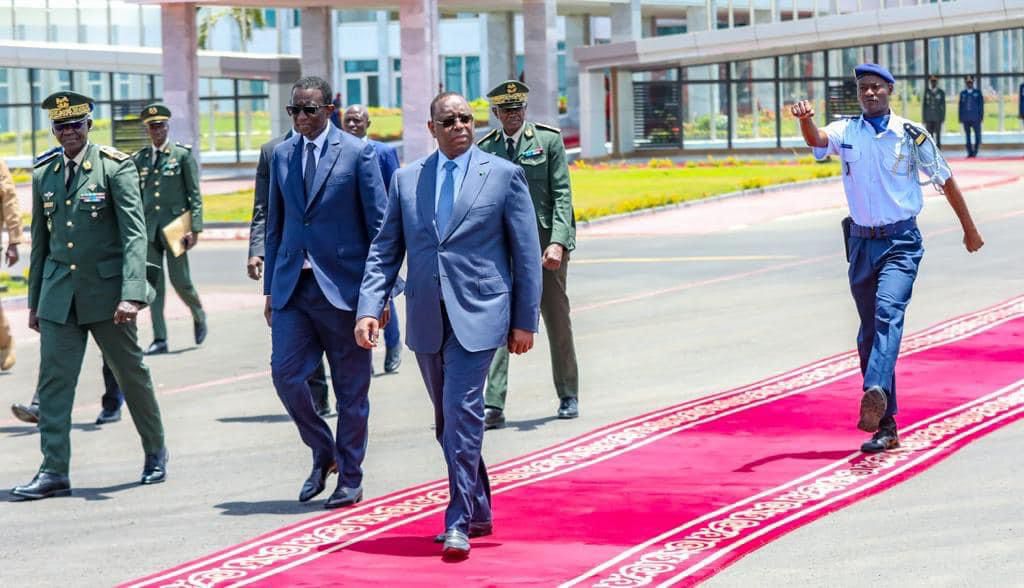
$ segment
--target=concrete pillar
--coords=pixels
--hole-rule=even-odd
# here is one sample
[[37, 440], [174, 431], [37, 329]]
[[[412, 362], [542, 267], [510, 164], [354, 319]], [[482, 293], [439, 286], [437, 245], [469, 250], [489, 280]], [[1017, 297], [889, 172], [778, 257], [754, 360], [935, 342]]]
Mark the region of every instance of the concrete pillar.
[[565, 18], [565, 38], [567, 94], [567, 111], [568, 125], [578, 129], [580, 124], [580, 90], [579, 67], [574, 55], [574, 50], [578, 47], [589, 45], [590, 37], [590, 16], [571, 16]]
[[393, 106], [391, 93], [392, 87], [392, 68], [389, 43], [389, 11], [377, 11], [377, 18], [378, 62], [378, 81], [380, 106]]
[[437, 0], [401, 0], [399, 21], [401, 47], [403, 112], [403, 161], [409, 162], [427, 155], [434, 149], [435, 144], [426, 124], [430, 120], [429, 103], [438, 92], [439, 77], [439, 14]]
[[[484, 13], [479, 16], [481, 35], [481, 76], [484, 94], [505, 80], [516, 78], [515, 63], [515, 42], [512, 14], [508, 12], [499, 12], [495, 13]], [[489, 119], [491, 127], [499, 127], [500, 121], [491, 113]]]
[[293, 121], [286, 111], [286, 106], [290, 103], [291, 95], [291, 88], [298, 78], [291, 74], [275, 74], [271, 79], [268, 85], [270, 116], [271, 114], [271, 136], [276, 137], [292, 129]]
[[556, 0], [523, 0], [524, 49], [525, 57], [525, 81], [530, 88], [529, 110], [528, 115], [529, 119], [558, 127], [557, 40]]
[[642, 31], [641, 0], [631, 0], [627, 3], [616, 4], [612, 5], [611, 20], [611, 43], [638, 40], [643, 37]]
[[579, 75], [580, 107], [579, 117], [580, 121], [580, 141], [581, 157], [586, 158], [602, 157], [608, 154], [605, 147], [607, 118], [605, 109], [606, 99], [604, 76], [603, 71], [581, 71]]
[[199, 104], [196, 9], [195, 3], [161, 5], [162, 70], [163, 76], [163, 101], [173, 113], [169, 123], [169, 134], [172, 140], [196, 146], [193, 153], [200, 159], [199, 138]]
[[[302, 65], [303, 71], [302, 76], [318, 76], [332, 83], [333, 61], [332, 57], [333, 41], [331, 14], [331, 10], [326, 7], [302, 8], [300, 19], [301, 23]], [[334, 96], [325, 97], [329, 102]]]
[[[624, 156], [634, 151], [634, 127], [633, 123], [634, 111], [632, 72], [613, 70], [611, 83], [612, 99], [612, 122], [611, 137], [613, 145], [612, 152]], [[639, 41], [642, 37], [643, 26], [640, 0], [630, 0], [629, 3], [613, 5], [611, 19], [612, 43], [620, 42]]]

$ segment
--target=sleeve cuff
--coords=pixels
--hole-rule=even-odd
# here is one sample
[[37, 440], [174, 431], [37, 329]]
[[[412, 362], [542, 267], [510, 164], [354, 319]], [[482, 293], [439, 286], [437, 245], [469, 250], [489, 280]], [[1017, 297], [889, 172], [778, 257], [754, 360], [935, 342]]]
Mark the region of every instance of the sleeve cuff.
[[122, 286], [121, 300], [139, 301], [143, 301], [147, 300], [147, 282], [142, 279], [133, 279], [131, 280], [124, 280]]

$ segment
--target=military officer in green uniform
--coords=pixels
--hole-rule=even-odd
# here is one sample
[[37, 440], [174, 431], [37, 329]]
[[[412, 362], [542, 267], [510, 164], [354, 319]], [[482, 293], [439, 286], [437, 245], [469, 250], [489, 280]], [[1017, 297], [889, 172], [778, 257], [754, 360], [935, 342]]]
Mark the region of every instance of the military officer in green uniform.
[[[172, 113], [164, 104], [155, 103], [145, 106], [140, 117], [153, 143], [132, 155], [139, 172], [148, 235], [148, 260], [151, 265], [166, 266], [171, 285], [191, 312], [194, 325], [194, 339], [197, 346], [205, 340], [207, 333], [206, 316], [191, 278], [187, 253], [176, 256], [171, 252], [161, 229], [187, 211], [191, 213], [191, 232], [185, 234], [183, 241], [186, 251], [197, 243], [203, 227], [202, 200], [199, 189], [199, 178], [197, 164], [189, 146], [171, 142], [168, 137], [168, 122]], [[146, 352], [147, 356], [168, 352], [167, 328], [164, 316], [166, 284], [162, 269], [156, 278], [156, 296], [150, 308], [154, 335], [154, 340]]]
[[93, 100], [80, 94], [66, 91], [49, 95], [41, 106], [50, 112], [52, 131], [63, 148], [36, 162], [33, 177], [32, 245], [29, 280], [29, 326], [40, 333], [41, 345], [38, 386], [42, 465], [31, 483], [13, 489], [13, 494], [29, 500], [70, 494], [69, 468], [71, 411], [88, 335], [93, 336], [121, 387], [146, 454], [141, 484], [157, 483], [165, 480], [167, 455], [161, 419], [152, 381], [137, 339], [136, 316], [153, 295], [146, 282], [146, 232], [136, 167], [126, 153], [88, 143]]
[[[493, 130], [479, 141], [478, 148], [517, 163], [524, 168], [536, 213], [542, 250], [543, 282], [541, 312], [548, 336], [555, 390], [560, 400], [557, 416], [564, 419], [577, 418], [579, 377], [566, 288], [569, 257], [575, 246], [575, 226], [569, 174], [563, 141], [559, 129], [538, 123], [525, 122], [529, 88], [521, 82], [509, 80], [498, 85], [488, 93], [493, 113], [501, 122], [503, 128]], [[508, 384], [508, 350], [502, 347], [497, 350], [490, 369], [485, 397], [485, 429], [501, 428], [505, 423], [504, 410]]]
[[936, 146], [941, 148], [941, 144], [942, 126], [945, 120], [946, 114], [946, 99], [944, 91], [938, 84], [938, 78], [933, 74], [929, 79], [929, 88], [926, 89], [923, 99], [922, 110], [922, 119], [925, 123], [926, 129], [936, 142]]

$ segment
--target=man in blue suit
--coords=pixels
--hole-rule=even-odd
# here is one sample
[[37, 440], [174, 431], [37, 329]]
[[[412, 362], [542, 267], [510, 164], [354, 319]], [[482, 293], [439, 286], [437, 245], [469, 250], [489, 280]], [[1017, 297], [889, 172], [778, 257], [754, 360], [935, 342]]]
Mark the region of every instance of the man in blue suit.
[[[965, 78], [966, 88], [960, 93], [959, 102], [959, 119], [964, 128], [966, 149], [968, 158], [976, 158], [981, 143], [982, 129], [982, 123], [984, 116], [984, 100], [981, 92], [974, 85], [974, 77], [968, 74]], [[971, 138], [972, 130], [974, 137], [973, 145]]]
[[[272, 376], [278, 395], [299, 429], [301, 439], [313, 452], [313, 470], [300, 491], [299, 501], [306, 502], [324, 490], [327, 476], [336, 469], [340, 475], [337, 489], [326, 502], [327, 509], [351, 505], [362, 500], [362, 463], [367, 444], [368, 390], [372, 371], [370, 352], [357, 346], [352, 336], [359, 288], [370, 243], [380, 228], [386, 197], [374, 149], [329, 123], [331, 90], [327, 82], [318, 77], [305, 77], [294, 84], [288, 109], [298, 134], [274, 148], [271, 164], [265, 241], [264, 280], [267, 319], [272, 323]], [[337, 410], [337, 438], [333, 440], [330, 427], [316, 414], [307, 381], [324, 353], [330, 366]]]
[[483, 385], [496, 348], [507, 345], [511, 353], [521, 354], [530, 350], [538, 324], [541, 289], [541, 254], [534, 210], [523, 169], [477, 148], [473, 140], [473, 114], [464, 96], [444, 92], [431, 101], [428, 126], [440, 149], [398, 171], [392, 179], [384, 226], [370, 248], [359, 299], [356, 341], [367, 350], [375, 346], [382, 314], [404, 258], [408, 253], [406, 343], [415, 354], [434, 408], [436, 435], [447, 462], [450, 500], [445, 516], [445, 532], [436, 539], [444, 544], [442, 554], [447, 560], [468, 557], [470, 537], [492, 533], [489, 480], [481, 454], [484, 425]]
[[[363, 105], [352, 105], [347, 108], [342, 119], [343, 129], [372, 146], [376, 152], [386, 190], [390, 190], [390, 182], [394, 173], [400, 166], [397, 152], [392, 146], [368, 138], [367, 131], [371, 124], [369, 113]], [[385, 373], [394, 373], [401, 364], [401, 337], [398, 317], [393, 298], [389, 305], [390, 313], [390, 320], [384, 329], [385, 353], [384, 369]]]

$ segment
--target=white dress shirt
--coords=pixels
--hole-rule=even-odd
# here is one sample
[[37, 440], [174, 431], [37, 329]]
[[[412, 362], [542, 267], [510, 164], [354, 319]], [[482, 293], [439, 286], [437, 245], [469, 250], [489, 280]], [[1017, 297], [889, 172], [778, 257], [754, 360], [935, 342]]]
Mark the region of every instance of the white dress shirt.
[[470, 160], [471, 156], [471, 149], [452, 160], [451, 160], [442, 152], [438, 149], [438, 156], [436, 172], [435, 199], [435, 213], [440, 199], [442, 187], [446, 173], [444, 166], [447, 161], [455, 161], [457, 167], [453, 170], [454, 188], [453, 208], [459, 197], [462, 185], [464, 181]]
[[[822, 159], [828, 155], [840, 155], [842, 168], [841, 173], [851, 217], [856, 224], [869, 227], [886, 225], [916, 216], [922, 210], [923, 198], [921, 186], [918, 182], [918, 172], [911, 174], [910, 158], [914, 155], [907, 149], [904, 139], [905, 131], [903, 127], [907, 120], [892, 113], [886, 128], [880, 134], [861, 116], [832, 122], [823, 129], [828, 137], [828, 146], [813, 149], [815, 158]], [[919, 147], [925, 161], [937, 158], [944, 163], [941, 155], [929, 140]], [[939, 178], [943, 183], [950, 178], [947, 165], [940, 165]]]
[[66, 185], [69, 177], [69, 170], [68, 163], [73, 160], [75, 164], [75, 172], [77, 173], [80, 168], [90, 144], [88, 141], [73, 159], [69, 159], [65, 153], [63, 154], [64, 164], [64, 179]]
[[510, 137], [513, 141], [513, 145], [518, 149], [518, 145], [525, 128], [525, 121], [516, 132], [512, 135], [507, 135], [503, 128], [501, 133], [502, 141], [502, 146], [507, 147], [507, 142]]

